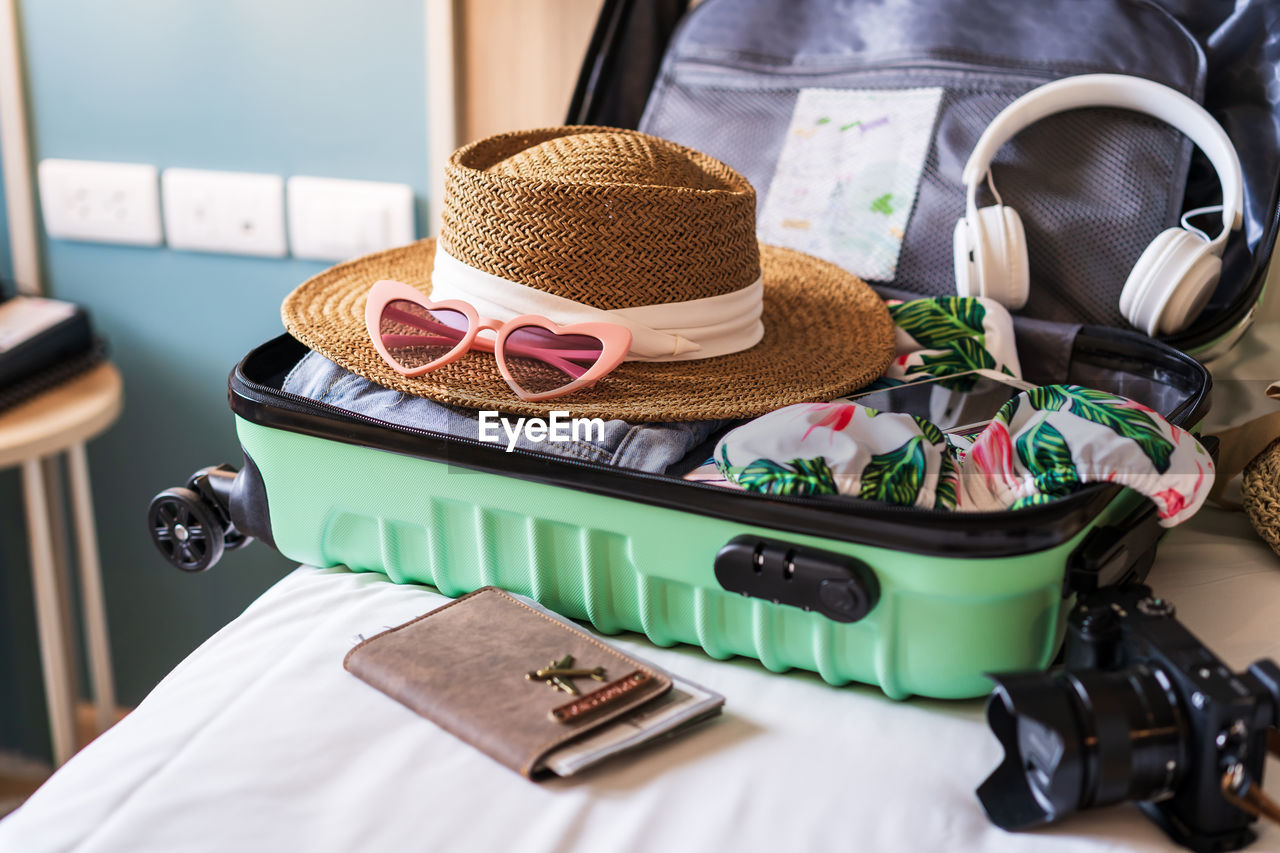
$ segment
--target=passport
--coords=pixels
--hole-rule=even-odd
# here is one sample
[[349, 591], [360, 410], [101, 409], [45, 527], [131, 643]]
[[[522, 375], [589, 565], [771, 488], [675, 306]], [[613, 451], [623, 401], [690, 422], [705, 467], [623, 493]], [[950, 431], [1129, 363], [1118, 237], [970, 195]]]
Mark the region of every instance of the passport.
[[555, 614], [494, 587], [486, 587], [359, 643], [347, 655], [343, 665], [349, 672], [505, 766], [531, 779], [568, 775], [608, 757], [718, 713], [724, 697], [683, 681], [673, 694], [671, 674], [617, 650]]

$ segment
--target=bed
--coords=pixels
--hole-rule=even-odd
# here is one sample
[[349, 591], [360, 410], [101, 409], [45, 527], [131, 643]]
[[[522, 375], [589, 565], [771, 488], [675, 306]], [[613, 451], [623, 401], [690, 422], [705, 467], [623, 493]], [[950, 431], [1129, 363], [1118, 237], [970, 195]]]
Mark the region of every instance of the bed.
[[[393, 585], [380, 575], [301, 567], [279, 582], [169, 674], [133, 713], [76, 756], [0, 826], [0, 851], [488, 851], [801, 850], [1178, 851], [1133, 805], [1106, 808], [1030, 834], [1008, 834], [988, 824], [972, 791], [997, 764], [1002, 752], [985, 725], [982, 702], [891, 701], [871, 687], [831, 688], [809, 673], [772, 674], [752, 660], [714, 661], [695, 648], [659, 649], [633, 634], [612, 638], [621, 647], [726, 695], [724, 717], [628, 761], [602, 766], [573, 779], [533, 785], [346, 673], [340, 662], [357, 637], [397, 624], [447, 601], [429, 587]], [[1280, 659], [1280, 560], [1253, 534], [1244, 516], [1210, 508], [1167, 537], [1149, 580], [1157, 592], [1177, 603], [1181, 620], [1236, 670], [1265, 655]], [[1220, 371], [1217, 409], [1238, 420], [1277, 362], [1270, 341], [1280, 341], [1280, 326], [1259, 330]], [[1256, 851], [1280, 851], [1280, 827], [1260, 825]], [[1266, 788], [1280, 797], [1280, 762], [1270, 761]]]
[[[984, 723], [981, 702], [890, 701], [873, 688], [831, 688], [810, 673], [771, 674], [751, 660], [714, 661], [692, 648], [657, 649], [632, 634], [614, 638], [620, 646], [727, 695], [724, 718], [626, 762], [602, 767], [580, 778], [535, 785], [500, 766], [346, 673], [340, 661], [357, 636], [398, 623], [447, 601], [428, 587], [394, 585], [379, 575], [302, 567], [283, 579], [167, 676], [133, 713], [71, 760], [0, 827], [0, 851], [436, 850], [1030, 850], [1067, 851], [1176, 849], [1133, 806], [1112, 807], [1033, 834], [1009, 835], [987, 824], [971, 791], [997, 763], [1001, 751]], [[1151, 580], [1157, 591], [1178, 603], [1182, 620], [1236, 669], [1263, 655], [1280, 656], [1280, 561], [1255, 538], [1241, 516], [1208, 509], [1165, 544]], [[1254, 849], [1280, 851], [1280, 828], [1267, 827]], [[1267, 788], [1276, 791], [1280, 768], [1272, 761]]]

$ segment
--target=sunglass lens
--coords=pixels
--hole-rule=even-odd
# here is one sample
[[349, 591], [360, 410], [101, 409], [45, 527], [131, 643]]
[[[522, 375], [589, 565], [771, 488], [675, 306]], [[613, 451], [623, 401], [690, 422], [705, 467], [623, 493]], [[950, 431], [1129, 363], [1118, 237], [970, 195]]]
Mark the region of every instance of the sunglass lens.
[[460, 311], [439, 308], [428, 309], [409, 300], [393, 300], [383, 309], [379, 326], [381, 342], [393, 359], [406, 370], [413, 370], [440, 359], [458, 347], [466, 336], [469, 324], [467, 316]]
[[526, 392], [534, 395], [552, 392], [564, 387], [581, 377], [599, 360], [603, 351], [603, 343], [593, 336], [577, 334], [557, 334], [538, 325], [520, 326], [507, 335], [504, 348], [505, 363], [513, 381]]

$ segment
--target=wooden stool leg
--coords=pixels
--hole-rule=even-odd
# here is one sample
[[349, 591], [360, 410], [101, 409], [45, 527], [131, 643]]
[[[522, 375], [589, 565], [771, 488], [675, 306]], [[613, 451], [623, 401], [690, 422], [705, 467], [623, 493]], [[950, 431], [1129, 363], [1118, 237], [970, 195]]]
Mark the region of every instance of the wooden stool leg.
[[[64, 638], [64, 647], [67, 651], [66, 665], [71, 681], [71, 697], [73, 709], [78, 705], [80, 682], [80, 621], [75, 608], [76, 586], [72, 579], [70, 566], [66, 492], [61, 458], [56, 454], [41, 459], [51, 541], [53, 546], [52, 556], [59, 602], [59, 620]], [[82, 746], [77, 736], [76, 747]]]
[[48, 498], [40, 459], [29, 459], [22, 463], [24, 496], [41, 658], [55, 765], [61, 765], [74, 753], [74, 714], [65, 633], [61, 624], [58, 586], [54, 561], [54, 548], [48, 516]]
[[68, 449], [68, 470], [76, 535], [83, 622], [89, 661], [98, 732], [104, 731], [113, 724], [115, 709], [114, 685], [98, 548], [85, 446], [77, 443]]

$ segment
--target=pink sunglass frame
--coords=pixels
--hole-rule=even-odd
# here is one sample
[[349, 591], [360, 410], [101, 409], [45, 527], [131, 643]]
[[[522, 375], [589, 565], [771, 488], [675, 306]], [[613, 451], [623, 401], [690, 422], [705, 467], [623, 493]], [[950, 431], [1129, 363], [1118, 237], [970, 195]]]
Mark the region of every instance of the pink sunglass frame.
[[[531, 314], [521, 315], [505, 322], [481, 317], [473, 306], [462, 300], [429, 301], [417, 288], [396, 280], [380, 280], [370, 289], [365, 308], [366, 327], [373, 347], [389, 366], [405, 377], [416, 377], [454, 362], [473, 349], [494, 354], [500, 374], [514, 393], [524, 402], [539, 402], [563, 396], [592, 385], [623, 362], [631, 346], [631, 331], [622, 325], [600, 322], [559, 325], [545, 317]], [[522, 388], [513, 378], [506, 364], [507, 339], [514, 331], [526, 326], [538, 326], [556, 335], [578, 334], [594, 337], [602, 343], [600, 357], [582, 374], [566, 385], [548, 392], [531, 393]], [[410, 302], [428, 310], [452, 310], [463, 314], [468, 320], [467, 331], [453, 349], [434, 361], [410, 369], [398, 362], [382, 342], [381, 319], [388, 304], [401, 300]], [[564, 356], [553, 349], [547, 352], [556, 359], [539, 353], [539, 349], [512, 345], [512, 352], [519, 353], [522, 349], [528, 355], [563, 369], [557, 362]], [[476, 337], [482, 331], [494, 332], [494, 339]]]

